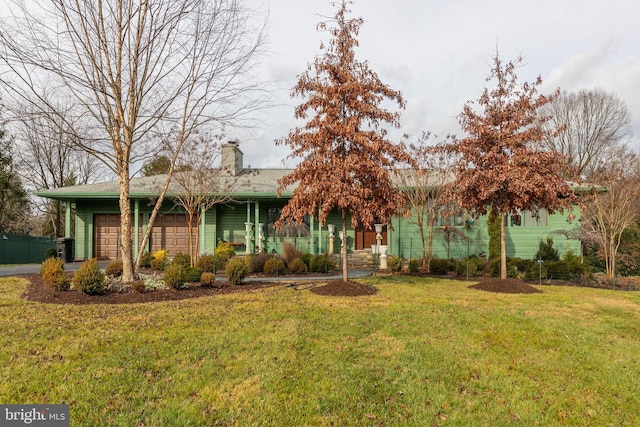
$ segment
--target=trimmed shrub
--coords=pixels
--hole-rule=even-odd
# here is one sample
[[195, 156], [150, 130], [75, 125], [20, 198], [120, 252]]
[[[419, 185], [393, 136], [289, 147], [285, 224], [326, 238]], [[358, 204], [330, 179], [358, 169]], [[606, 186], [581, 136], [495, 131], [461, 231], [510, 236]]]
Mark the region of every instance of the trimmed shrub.
[[212, 287], [214, 286], [215, 278], [215, 274], [211, 272], [205, 272], [207, 271], [203, 272], [200, 278], [200, 283], [202, 287]]
[[183, 269], [183, 278], [185, 282], [199, 282], [203, 271], [201, 268], [195, 267], [188, 267]]
[[184, 268], [179, 264], [175, 264], [171, 263], [165, 270], [163, 278], [166, 285], [173, 289], [182, 289], [185, 287], [184, 272]]
[[190, 256], [181, 252], [177, 252], [174, 256], [172, 260], [172, 264], [177, 264], [184, 268], [186, 268], [190, 267], [191, 263], [191, 261]]
[[481, 274], [483, 270], [484, 266], [484, 261], [482, 258], [475, 256], [470, 256], [468, 260], [466, 258], [457, 261], [455, 268], [456, 274], [459, 276], [467, 276], [467, 267], [469, 276], [477, 276]]
[[418, 273], [420, 266], [420, 262], [417, 260], [413, 259], [409, 261], [408, 266], [409, 273]]
[[565, 253], [562, 259], [567, 265], [570, 273], [571, 279], [576, 279], [591, 278], [591, 269], [588, 265], [581, 262], [581, 258], [573, 253], [573, 251], [569, 251]]
[[456, 266], [454, 261], [448, 259], [444, 259], [432, 258], [430, 262], [430, 273], [436, 275], [446, 275], [453, 271]]
[[224, 270], [225, 270], [228, 263], [231, 258], [231, 256], [227, 253], [223, 252], [223, 253], [215, 255], [215, 271]]
[[150, 268], [151, 266], [151, 261], [154, 259], [152, 254], [149, 252], [144, 252], [141, 258], [140, 262], [140, 266], [144, 268]]
[[394, 256], [393, 255], [388, 257], [387, 264], [388, 268], [392, 271], [397, 272], [401, 271], [402, 267], [402, 260], [400, 257]]
[[300, 258], [293, 260], [289, 265], [289, 270], [294, 274], [304, 274], [308, 272], [308, 268], [306, 264], [303, 262], [301, 258]]
[[270, 275], [277, 275], [286, 273], [286, 265], [284, 261], [280, 258], [276, 256], [269, 258], [265, 263], [263, 270], [265, 274]]
[[45, 260], [51, 258], [57, 257], [57, 252], [55, 248], [48, 248], [45, 252]]
[[54, 257], [50, 258], [47, 258], [41, 265], [40, 273], [42, 277], [44, 284], [48, 286], [55, 291], [65, 291], [69, 290], [71, 283], [64, 270], [64, 264], [60, 258]]
[[273, 256], [263, 253], [255, 254], [249, 257], [249, 271], [253, 273], [260, 273], [264, 271], [264, 264]]
[[239, 285], [244, 279], [247, 275], [248, 271], [248, 267], [243, 259], [230, 259], [225, 269], [225, 272], [228, 282], [233, 285]]
[[90, 295], [96, 295], [101, 294], [105, 291], [106, 285], [106, 277], [99, 267], [96, 259], [91, 259], [84, 262], [77, 271], [73, 274], [73, 284], [75, 288], [83, 293]]
[[109, 263], [105, 269], [105, 275], [108, 276], [115, 277], [119, 277], [122, 275], [123, 271], [123, 263], [121, 260], [117, 260]]
[[227, 258], [228, 259], [234, 256], [235, 256], [235, 250], [233, 246], [232, 246], [227, 242], [219, 242], [214, 252], [214, 253], [217, 259], [220, 256], [226, 256]]
[[142, 293], [146, 291], [146, 286], [144, 280], [138, 280], [131, 283], [131, 290], [135, 292]]
[[333, 257], [326, 253], [321, 254], [312, 255], [309, 266], [309, 270], [313, 272], [318, 272], [322, 273], [331, 271], [336, 269], [336, 263]]
[[508, 259], [507, 264], [507, 277], [512, 278], [524, 279], [528, 277], [528, 273], [531, 268], [532, 263], [537, 263], [533, 260], [528, 260], [517, 257]]
[[214, 255], [210, 254], [205, 254], [207, 255], [201, 255], [198, 260], [196, 264], [197, 267], [201, 269], [205, 272], [214, 272]]
[[541, 266], [536, 260], [530, 266], [528, 270], [526, 275], [527, 279], [531, 280], [535, 280], [546, 279], [548, 275], [547, 269], [544, 262]]
[[310, 265], [312, 257], [312, 254], [307, 252], [301, 255], [300, 258], [305, 264], [307, 266], [308, 272], [310, 269]]
[[571, 277], [569, 266], [565, 261], [546, 261], [545, 265], [547, 269], [547, 274], [549, 279], [562, 280], [569, 280]]
[[161, 271], [165, 271], [164, 270], [166, 266], [166, 260], [153, 258], [150, 262], [150, 266], [152, 270], [157, 272]]

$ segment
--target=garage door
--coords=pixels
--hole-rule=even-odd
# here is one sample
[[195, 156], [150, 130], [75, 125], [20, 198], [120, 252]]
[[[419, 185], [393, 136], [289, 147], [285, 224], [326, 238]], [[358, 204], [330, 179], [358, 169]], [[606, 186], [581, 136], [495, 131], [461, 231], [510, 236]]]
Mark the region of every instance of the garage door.
[[[166, 249], [169, 253], [174, 254], [177, 252], [188, 254], [189, 250], [188, 225], [188, 218], [186, 214], [159, 214], [154, 222], [151, 238], [151, 248], [152, 252], [161, 249]], [[196, 235], [196, 231], [194, 226], [193, 234], [194, 240]]]
[[[103, 260], [114, 260], [120, 258], [119, 246], [120, 238], [120, 214], [94, 214], [94, 257]], [[141, 215], [139, 224], [142, 224], [142, 217]], [[133, 214], [131, 217], [133, 227]], [[139, 232], [143, 231], [141, 226]], [[140, 239], [142, 238], [142, 234], [140, 234]]]
[[94, 256], [100, 259], [115, 259], [119, 258], [118, 246], [120, 237], [120, 214], [96, 214], [94, 217]]

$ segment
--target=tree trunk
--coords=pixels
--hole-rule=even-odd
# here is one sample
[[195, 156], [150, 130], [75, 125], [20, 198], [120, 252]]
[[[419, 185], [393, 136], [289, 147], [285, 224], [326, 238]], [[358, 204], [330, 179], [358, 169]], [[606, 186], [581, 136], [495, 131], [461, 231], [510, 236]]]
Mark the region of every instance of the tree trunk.
[[346, 210], [342, 208], [342, 230], [343, 236], [341, 248], [342, 265], [343, 275], [343, 281], [348, 282], [348, 274], [347, 243], [347, 225]]
[[136, 281], [136, 272], [134, 268], [132, 242], [132, 235], [131, 206], [129, 190], [129, 183], [130, 179], [128, 169], [119, 170], [118, 180], [120, 189], [120, 195], [119, 204], [121, 216], [120, 221], [121, 228], [120, 233], [120, 251], [123, 264], [122, 282], [125, 283]]
[[502, 212], [500, 216], [501, 226], [501, 265], [500, 276], [503, 280], [507, 278], [507, 270], [506, 249], [506, 229], [505, 225], [506, 219], [506, 215]]

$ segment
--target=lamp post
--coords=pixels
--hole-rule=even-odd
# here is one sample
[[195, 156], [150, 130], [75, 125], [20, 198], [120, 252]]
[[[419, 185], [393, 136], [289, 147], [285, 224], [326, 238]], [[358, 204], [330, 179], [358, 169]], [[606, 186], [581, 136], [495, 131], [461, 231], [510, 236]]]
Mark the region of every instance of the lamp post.
[[334, 239], [335, 225], [331, 224], [328, 224], [329, 240], [329, 246], [328, 251], [329, 249], [329, 254], [334, 254]]

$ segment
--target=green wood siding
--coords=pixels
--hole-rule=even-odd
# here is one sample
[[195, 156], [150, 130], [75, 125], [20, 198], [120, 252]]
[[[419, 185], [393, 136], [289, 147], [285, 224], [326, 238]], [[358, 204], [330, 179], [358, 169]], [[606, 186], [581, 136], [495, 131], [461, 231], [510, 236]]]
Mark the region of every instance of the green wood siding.
[[[568, 221], [569, 212], [548, 215], [548, 226], [527, 225], [512, 226], [509, 218], [506, 229], [507, 257], [533, 258], [538, 249], [539, 241], [549, 236], [553, 238], [555, 248], [562, 254], [572, 251], [576, 254], [581, 254], [581, 245], [579, 240], [568, 240], [562, 232], [572, 230], [578, 227], [578, 220]], [[433, 256], [437, 258], [447, 258], [448, 253], [450, 258], [459, 259], [475, 254], [487, 256], [488, 252], [488, 245], [487, 216], [482, 216], [471, 225], [466, 227], [434, 228]], [[418, 258], [422, 256], [422, 244], [418, 226], [409, 222], [407, 218], [395, 217], [391, 223], [393, 229], [389, 231], [388, 243], [389, 247], [389, 253], [404, 258]], [[579, 208], [575, 207], [571, 213], [578, 216]]]
[[[327, 252], [329, 248], [329, 236], [327, 224], [335, 224], [334, 253], [340, 253], [341, 214], [337, 211], [330, 214], [325, 225], [321, 227], [315, 218], [310, 221], [311, 236], [307, 237], [276, 237], [269, 231], [267, 213], [269, 207], [283, 207], [288, 200], [267, 198], [259, 200], [241, 201], [228, 205], [217, 205], [205, 214], [201, 245], [201, 252], [212, 253], [215, 249], [218, 239], [234, 242], [242, 242], [243, 246], [236, 248], [238, 253], [245, 253], [246, 220], [253, 223], [251, 250], [258, 251], [258, 223], [262, 223], [265, 237], [263, 248], [266, 252], [282, 252], [282, 244], [290, 241], [299, 251], [315, 253]], [[581, 253], [580, 241], [570, 240], [558, 232], [574, 229], [579, 225], [577, 220], [567, 221], [569, 211], [562, 214], [549, 215], [546, 226], [532, 226], [530, 222], [521, 226], [513, 226], [508, 221], [507, 232], [507, 256], [529, 259], [537, 252], [539, 241], [549, 236], [553, 237], [555, 247], [562, 255], [570, 250], [577, 254]], [[473, 254], [488, 255], [488, 238], [486, 217], [481, 217], [468, 227], [452, 227], [447, 240], [447, 230], [440, 227], [434, 229], [433, 256], [440, 258], [450, 257], [460, 259]], [[78, 259], [87, 259], [93, 257], [93, 215], [97, 213], [119, 213], [118, 199], [96, 199], [92, 200], [77, 200], [76, 205], [75, 232], [75, 254]], [[394, 217], [388, 227], [387, 242], [390, 254], [406, 258], [419, 258], [422, 254], [422, 246], [418, 227], [404, 217]], [[353, 251], [356, 233], [347, 217], [347, 248], [349, 252]], [[141, 199], [139, 212], [143, 214], [141, 225], [146, 229], [151, 208]], [[160, 213], [177, 213], [181, 212], [171, 203], [166, 203]], [[577, 206], [572, 212], [576, 216], [580, 216]]]

